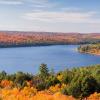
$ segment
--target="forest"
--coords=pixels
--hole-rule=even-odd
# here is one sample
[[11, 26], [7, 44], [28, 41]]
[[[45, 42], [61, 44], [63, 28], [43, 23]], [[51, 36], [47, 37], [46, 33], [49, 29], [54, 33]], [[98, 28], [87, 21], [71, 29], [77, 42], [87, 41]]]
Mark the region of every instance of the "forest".
[[38, 73], [34, 75], [30, 73], [19, 72], [11, 74], [8, 74], [4, 71], [0, 72], [0, 100], [38, 100], [100, 100], [100, 65], [96, 65], [84, 67], [78, 67], [70, 69], [66, 69], [66, 70], [55, 73], [53, 69], [48, 69], [47, 65], [45, 64], [41, 64], [39, 68], [39, 69]]
[[5, 47], [3, 48], [10, 47], [18, 47], [33, 46], [39, 46], [54, 45], [59, 45], [74, 44], [81, 44], [96, 43], [100, 43], [100, 34], [96, 33], [87, 34], [75, 33], [62, 33], [46, 32], [27, 32], [11, 31], [0, 31], [0, 46], [1, 48]]
[[91, 54], [100, 55], [100, 43], [95, 43], [97, 44], [93, 44], [83, 45], [79, 46], [78, 51], [82, 53], [87, 53]]

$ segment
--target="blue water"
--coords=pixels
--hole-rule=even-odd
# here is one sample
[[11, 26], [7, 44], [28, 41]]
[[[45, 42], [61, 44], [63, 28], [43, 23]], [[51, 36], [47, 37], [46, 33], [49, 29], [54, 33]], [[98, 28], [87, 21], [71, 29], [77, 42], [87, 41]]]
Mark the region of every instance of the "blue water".
[[100, 64], [100, 56], [92, 55], [88, 54], [84, 54], [77, 52], [77, 49], [78, 45], [58, 45], [56, 46], [48, 46], [32, 47], [28, 47], [12, 48], [0, 48], [0, 71], [4, 70], [9, 73], [13, 73], [19, 71], [27, 72], [32, 73], [34, 74], [38, 72], [39, 66], [42, 63], [46, 63], [48, 65], [49, 69], [54, 69], [56, 71], [63, 70], [69, 68], [83, 66], [93, 65], [96, 64]]

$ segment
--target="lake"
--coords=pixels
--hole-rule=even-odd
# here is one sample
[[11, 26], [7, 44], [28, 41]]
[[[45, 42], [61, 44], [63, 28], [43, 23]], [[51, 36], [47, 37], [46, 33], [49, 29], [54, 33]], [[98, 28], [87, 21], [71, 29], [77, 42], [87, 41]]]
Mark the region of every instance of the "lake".
[[83, 54], [78, 52], [77, 49], [78, 45], [55, 45], [53, 46], [46, 46], [32, 47], [28, 47], [12, 48], [0, 48], [0, 71], [4, 70], [8, 73], [13, 73], [19, 71], [27, 72], [32, 73], [34, 74], [38, 72], [39, 66], [42, 63], [44, 63], [48, 65], [49, 69], [54, 69], [57, 73], [57, 71], [62, 70], [69, 68], [83, 66], [93, 65], [96, 64], [100, 64], [100, 56], [88, 54]]

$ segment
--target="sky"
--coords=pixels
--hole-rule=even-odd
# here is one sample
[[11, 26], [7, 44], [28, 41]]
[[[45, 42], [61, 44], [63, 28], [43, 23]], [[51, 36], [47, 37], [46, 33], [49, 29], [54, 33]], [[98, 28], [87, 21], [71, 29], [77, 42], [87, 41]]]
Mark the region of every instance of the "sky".
[[17, 31], [38, 31], [57, 32], [74, 32], [87, 33], [96, 32], [100, 33], [100, 0], [0, 0], [0, 30]]

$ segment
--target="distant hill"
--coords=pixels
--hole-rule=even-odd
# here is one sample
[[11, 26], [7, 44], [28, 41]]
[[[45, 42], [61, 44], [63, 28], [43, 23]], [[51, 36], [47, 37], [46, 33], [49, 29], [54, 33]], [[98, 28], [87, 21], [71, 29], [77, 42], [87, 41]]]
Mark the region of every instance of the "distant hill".
[[12, 31], [0, 31], [0, 47], [9, 47], [24, 46], [31, 46], [46, 45], [50, 45], [65, 44], [77, 44], [92, 43], [100, 42], [100, 34], [98, 33], [85, 34], [77, 33], [60, 33], [54, 32], [56, 33], [52, 32], [28, 32]]

